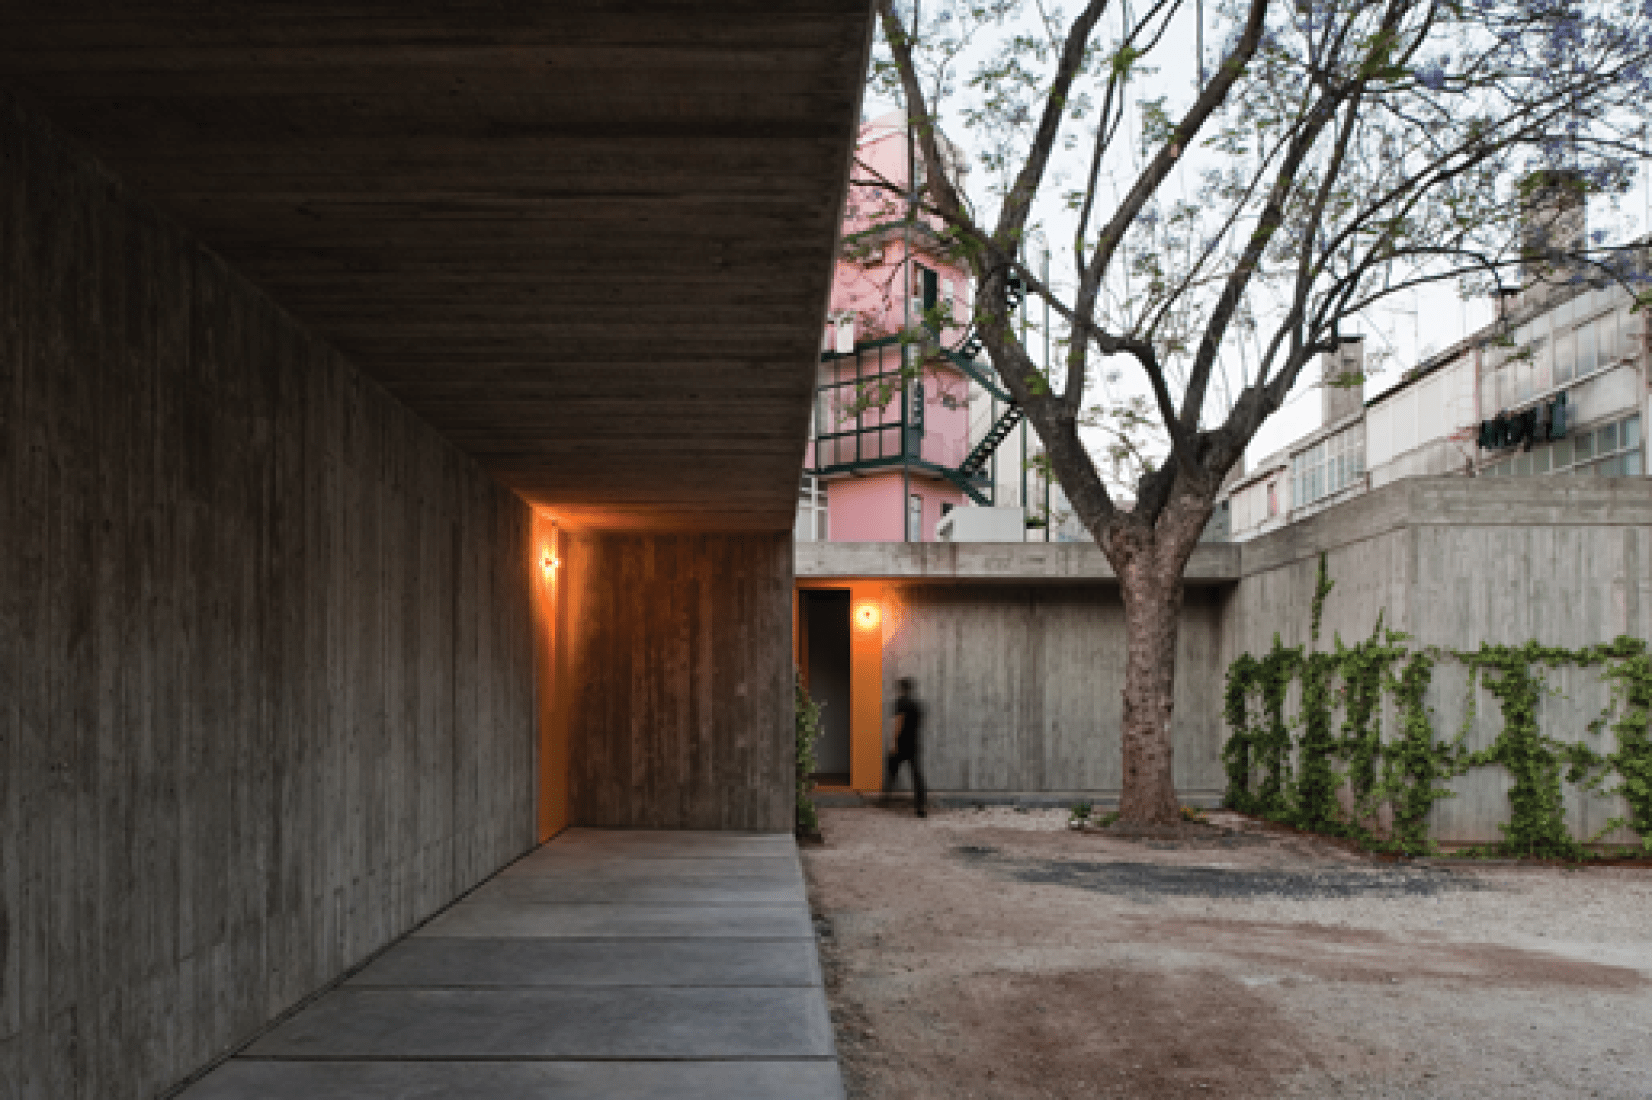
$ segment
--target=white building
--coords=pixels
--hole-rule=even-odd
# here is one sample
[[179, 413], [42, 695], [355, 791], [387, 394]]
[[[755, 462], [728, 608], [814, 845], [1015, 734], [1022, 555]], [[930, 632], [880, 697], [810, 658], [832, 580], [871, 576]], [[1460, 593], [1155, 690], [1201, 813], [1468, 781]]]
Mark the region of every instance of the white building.
[[[1397, 386], [1361, 405], [1339, 396], [1359, 392], [1323, 384], [1353, 364], [1327, 356], [1322, 359], [1323, 425], [1260, 463], [1228, 489], [1234, 540], [1250, 539], [1358, 494], [1403, 478], [1423, 476], [1647, 476], [1645, 426], [1652, 421], [1652, 398], [1648, 389], [1648, 316], [1634, 310], [1634, 296], [1620, 284], [1595, 285], [1564, 272], [1563, 282], [1538, 282], [1503, 298], [1499, 320], [1408, 371]], [[1344, 344], [1344, 354], [1351, 357], [1356, 344]]]
[[1406, 375], [1398, 385], [1369, 402], [1365, 412], [1365, 460], [1371, 489], [1405, 477], [1470, 474], [1475, 466], [1475, 433], [1480, 414], [1476, 398], [1477, 350], [1471, 341], [1463, 341], [1428, 359]]
[[1321, 355], [1321, 426], [1255, 465], [1254, 469], [1232, 479], [1224, 493], [1228, 507], [1229, 539], [1242, 541], [1275, 529], [1368, 489], [1365, 458], [1366, 411], [1363, 404], [1364, 338], [1350, 336], [1336, 352]]
[[[1644, 476], [1646, 472], [1644, 428], [1648, 418], [1647, 315], [1633, 310], [1633, 295], [1619, 285], [1592, 288], [1584, 286], [1536, 310], [1516, 308], [1478, 348], [1478, 422], [1486, 427], [1476, 432], [1478, 472], [1485, 476]], [[1516, 430], [1496, 433], [1499, 422]]]

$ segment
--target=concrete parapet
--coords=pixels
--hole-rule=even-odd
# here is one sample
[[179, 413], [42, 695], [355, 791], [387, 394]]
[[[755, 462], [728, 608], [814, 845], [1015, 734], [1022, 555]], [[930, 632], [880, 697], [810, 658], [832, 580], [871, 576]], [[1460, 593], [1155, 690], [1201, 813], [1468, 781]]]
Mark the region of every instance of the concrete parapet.
[[[798, 543], [795, 548], [795, 567], [798, 578], [856, 577], [897, 578], [908, 581], [1033, 583], [1117, 582], [1117, 575], [1097, 546], [1083, 543]], [[1224, 544], [1201, 544], [1194, 552], [1185, 577], [1194, 586], [1234, 584], [1240, 577], [1240, 546]]]
[[1444, 477], [1409, 478], [1382, 487], [1241, 545], [1240, 575], [1248, 577], [1293, 560], [1342, 547], [1403, 528], [1425, 526], [1557, 527], [1652, 526], [1652, 478], [1543, 478], [1517, 479]]

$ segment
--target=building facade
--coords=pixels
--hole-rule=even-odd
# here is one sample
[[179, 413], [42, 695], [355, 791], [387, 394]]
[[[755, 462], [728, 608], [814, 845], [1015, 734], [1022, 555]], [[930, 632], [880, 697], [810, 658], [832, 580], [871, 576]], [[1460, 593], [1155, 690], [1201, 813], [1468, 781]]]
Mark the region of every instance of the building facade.
[[1242, 540], [1270, 532], [1364, 491], [1370, 484], [1366, 476], [1365, 411], [1363, 401], [1364, 339], [1356, 337], [1344, 341], [1337, 351], [1323, 354], [1320, 361], [1321, 426], [1247, 470], [1231, 476], [1216, 509], [1227, 522], [1227, 538]]
[[1552, 302], [1513, 311], [1477, 344], [1479, 413], [1475, 435], [1477, 472], [1488, 477], [1575, 476], [1645, 476], [1644, 428], [1648, 417], [1647, 315], [1634, 309], [1634, 295], [1621, 285], [1582, 286]]
[[1635, 295], [1623, 286], [1569, 278], [1560, 283], [1538, 282], [1501, 300], [1498, 320], [1407, 371], [1399, 384], [1367, 402], [1349, 401], [1361, 384], [1336, 386], [1335, 379], [1355, 368], [1357, 342], [1321, 358], [1322, 426], [1267, 458], [1232, 483], [1228, 491], [1234, 538], [1242, 540], [1266, 533], [1346, 499], [1405, 478], [1424, 476], [1509, 477], [1577, 476], [1646, 477], [1645, 427], [1652, 413], [1648, 387], [1647, 315], [1635, 309]]
[[[800, 541], [929, 542], [949, 537], [940, 521], [955, 508], [1016, 508], [1017, 517], [999, 517], [985, 528], [1013, 531], [1016, 538], [1047, 538], [1050, 496], [1037, 468], [1035, 438], [969, 332], [974, 290], [967, 267], [951, 254], [934, 217], [906, 212], [916, 167], [918, 189], [924, 184], [901, 114], [895, 111], [863, 124], [822, 347], [819, 377], [794, 537]], [[943, 148], [960, 178], [967, 170], [961, 153], [942, 137]]]
[[[1295, 525], [1238, 543], [1204, 543], [1189, 561], [1178, 640], [1173, 724], [1175, 781], [1180, 799], [1215, 806], [1224, 794], [1223, 675], [1240, 654], [1311, 643], [1321, 564], [1335, 586], [1322, 599], [1320, 649], [1368, 637], [1379, 623], [1409, 635], [1415, 645], [1472, 651], [1483, 642], [1581, 647], [1625, 635], [1647, 638], [1652, 616], [1652, 482], [1627, 477], [1479, 483], [1460, 477], [1405, 478], [1319, 510]], [[913, 676], [930, 713], [925, 751], [930, 789], [941, 802], [1113, 803], [1120, 791], [1120, 704], [1125, 656], [1123, 609], [1117, 577], [1094, 545], [814, 545], [797, 547], [797, 660], [812, 669], [843, 729], [830, 754], [833, 783], [866, 794], [880, 789], [888, 701], [900, 676]], [[1442, 842], [1495, 842], [1508, 815], [1506, 776], [1484, 767], [1448, 781], [1456, 796], [1435, 805], [1430, 826]], [[1502, 728], [1500, 704], [1484, 684], [1470, 685], [1462, 666], [1442, 661], [1425, 697], [1440, 730], [1464, 731], [1470, 749], [1486, 748]], [[1612, 742], [1594, 726], [1610, 687], [1586, 670], [1555, 674], [1562, 693], [1545, 699], [1541, 721], [1546, 735], [1611, 752]], [[1574, 836], [1592, 836], [1625, 808], [1615, 795], [1579, 790], [1568, 793], [1565, 814]], [[1401, 714], [1386, 708], [1381, 719], [1384, 738], [1399, 736]], [[1615, 844], [1632, 838], [1619, 830], [1604, 837]]]

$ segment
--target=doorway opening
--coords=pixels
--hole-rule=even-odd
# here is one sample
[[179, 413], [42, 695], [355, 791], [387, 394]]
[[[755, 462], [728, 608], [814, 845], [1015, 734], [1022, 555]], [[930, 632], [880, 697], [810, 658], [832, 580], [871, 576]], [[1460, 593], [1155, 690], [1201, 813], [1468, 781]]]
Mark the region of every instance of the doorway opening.
[[820, 738], [817, 743], [815, 782], [823, 786], [848, 786], [850, 782], [851, 655], [850, 594], [848, 590], [827, 589], [800, 591], [805, 680], [810, 696], [822, 705]]

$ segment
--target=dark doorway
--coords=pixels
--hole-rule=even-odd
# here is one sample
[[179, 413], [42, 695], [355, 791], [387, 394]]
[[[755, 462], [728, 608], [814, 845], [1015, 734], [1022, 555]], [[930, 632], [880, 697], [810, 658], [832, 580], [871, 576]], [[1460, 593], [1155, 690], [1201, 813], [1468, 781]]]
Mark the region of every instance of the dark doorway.
[[822, 785], [847, 786], [850, 781], [850, 696], [851, 672], [850, 593], [846, 590], [805, 590], [799, 594], [807, 665], [805, 670], [809, 693], [814, 700], [822, 705], [822, 732], [816, 748], [817, 769], [814, 779]]

